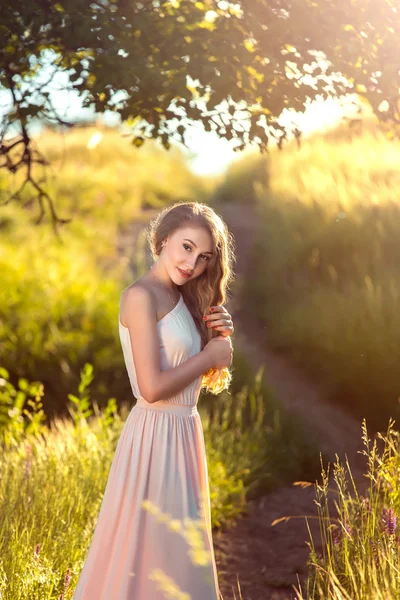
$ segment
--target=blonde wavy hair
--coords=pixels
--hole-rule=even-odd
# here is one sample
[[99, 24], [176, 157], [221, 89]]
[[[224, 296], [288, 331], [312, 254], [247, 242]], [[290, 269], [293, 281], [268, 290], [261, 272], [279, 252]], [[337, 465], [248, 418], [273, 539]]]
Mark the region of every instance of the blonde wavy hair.
[[[201, 351], [210, 340], [218, 335], [217, 331], [207, 327], [202, 315], [209, 313], [210, 306], [221, 305], [226, 302], [228, 288], [234, 276], [232, 265], [235, 260], [234, 250], [235, 246], [234, 239], [223, 219], [208, 205], [195, 202], [177, 202], [161, 211], [146, 227], [145, 234], [154, 261], [161, 253], [163, 240], [169, 235], [181, 228], [189, 226], [201, 226], [208, 230], [212, 237], [214, 254], [208, 263], [207, 268], [201, 275], [185, 284], [180, 288], [184, 301], [190, 312], [201, 337]], [[201, 386], [207, 392], [218, 394], [224, 390], [229, 388], [232, 377], [230, 370], [226, 368], [220, 369], [212, 368], [203, 374]]]

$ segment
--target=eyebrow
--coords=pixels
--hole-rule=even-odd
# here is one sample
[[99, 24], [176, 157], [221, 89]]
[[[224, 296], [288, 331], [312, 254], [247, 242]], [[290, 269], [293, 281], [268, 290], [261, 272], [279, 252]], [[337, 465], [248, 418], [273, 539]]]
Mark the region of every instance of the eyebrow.
[[[188, 239], [185, 238], [184, 241], [187, 241], [191, 242], [197, 249], [197, 246], [192, 240]], [[204, 252], [204, 254], [209, 254], [213, 255], [213, 252], [207, 251], [208, 252]]]

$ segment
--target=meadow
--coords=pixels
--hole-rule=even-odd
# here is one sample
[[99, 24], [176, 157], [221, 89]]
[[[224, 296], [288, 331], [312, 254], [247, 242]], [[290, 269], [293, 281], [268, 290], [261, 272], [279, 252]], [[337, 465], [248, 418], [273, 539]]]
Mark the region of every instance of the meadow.
[[[316, 552], [311, 535], [310, 537], [309, 576], [305, 590], [297, 589], [297, 600], [396, 600], [400, 593], [400, 539], [399, 518], [400, 504], [399, 487], [400, 447], [399, 432], [395, 429], [393, 420], [389, 420], [387, 431], [370, 439], [366, 423], [363, 419], [363, 453], [368, 461], [365, 476], [368, 481], [367, 492], [361, 495], [352, 476], [351, 465], [342, 463], [338, 460], [327, 470], [322, 469], [321, 480], [316, 486], [316, 496], [323, 548], [322, 553]], [[333, 515], [329, 511], [328, 498], [334, 495], [337, 514]], [[328, 478], [331, 471], [334, 478], [334, 488], [330, 487]]]
[[[361, 495], [354, 481], [349, 463], [341, 464], [338, 458], [326, 471], [321, 463], [321, 478], [315, 485], [323, 552], [317, 554], [310, 531], [309, 576], [305, 590], [297, 589], [296, 600], [395, 600], [400, 594], [399, 563], [400, 542], [399, 527], [399, 433], [395, 424], [399, 419], [399, 374], [400, 242], [399, 170], [400, 142], [385, 135], [373, 121], [364, 121], [356, 131], [345, 125], [303, 141], [300, 147], [293, 143], [280, 152], [272, 151], [267, 160], [255, 154], [232, 166], [213, 198], [216, 204], [227, 201], [240, 203], [257, 214], [258, 227], [245, 281], [239, 290], [240, 302], [251, 302], [260, 327], [268, 330], [268, 346], [288, 357], [313, 379], [323, 382], [328, 400], [339, 404], [362, 421], [364, 455], [369, 463], [365, 477], [369, 483], [367, 492]], [[328, 499], [334, 497], [335, 515], [330, 512]], [[333, 474], [334, 486], [329, 484], [328, 473]]]
[[[133, 401], [121, 354], [116, 327], [120, 292], [146, 267], [142, 249], [134, 245], [126, 224], [145, 221], [154, 210], [180, 198], [205, 201], [217, 208], [223, 202], [237, 202], [259, 214], [259, 226], [247, 280], [238, 289], [241, 303], [251, 298], [255, 316], [269, 328], [268, 343], [325, 382], [333, 400], [343, 404], [362, 419], [365, 454], [368, 460], [368, 494], [361, 495], [352, 481], [351, 465], [333, 464], [335, 488], [329, 488], [327, 472], [322, 468], [313, 434], [289, 416], [238, 350], [234, 352], [232, 394], [201, 398], [199, 406], [205, 436], [209, 470], [213, 528], [229, 527], [239, 513], [246, 511], [246, 501], [295, 480], [314, 481], [324, 549], [318, 556], [310, 539], [309, 576], [306, 590], [296, 592], [299, 600], [393, 600], [399, 597], [399, 435], [391, 418], [396, 416], [398, 400], [399, 265], [398, 164], [400, 144], [367, 127], [359, 136], [340, 129], [263, 157], [248, 156], [232, 166], [225, 178], [200, 179], [190, 174], [178, 152], [169, 154], [150, 146], [137, 150], [113, 131], [103, 131], [101, 142], [89, 147], [96, 130], [77, 130], [61, 139], [55, 132], [44, 133], [41, 143], [54, 165], [48, 183], [61, 216], [74, 215], [59, 243], [48, 225], [34, 226], [35, 208], [26, 190], [24, 210], [12, 202], [0, 211], [0, 265], [4, 285], [0, 287], [0, 529], [0, 596], [5, 600], [70, 599], [89, 546], [116, 443]], [[327, 497], [334, 493], [338, 514], [329, 514]], [[172, 584], [165, 581], [167, 598], [180, 597]], [[198, 557], [196, 539], [188, 535], [188, 550]], [[0, 185], [4, 191], [17, 184], [3, 176]], [[366, 423], [374, 434], [377, 429], [386, 431], [370, 439]]]
[[[68, 573], [68, 589], [73, 589], [83, 564], [92, 536], [116, 445], [131, 406], [126, 404], [118, 405], [115, 398], [110, 398], [105, 408], [100, 409], [96, 401], [92, 403], [90, 386], [94, 378], [92, 365], [86, 364], [80, 374], [81, 378], [78, 393], [69, 394], [67, 408], [69, 417], [55, 417], [49, 424], [42, 406], [43, 384], [20, 378], [17, 388], [11, 383], [9, 374], [4, 368], [0, 369], [0, 436], [2, 450], [0, 466], [0, 546], [2, 557], [0, 580], [1, 597], [5, 599], [26, 599], [59, 598], [63, 592], [64, 576]], [[199, 409], [202, 420], [207, 451], [213, 528], [228, 527], [236, 515], [246, 511], [246, 501], [292, 478], [295, 472], [307, 476], [316, 476], [315, 448], [307, 437], [301, 434], [297, 423], [290, 422], [272, 402], [267, 403], [259, 371], [252, 386], [245, 386], [235, 396], [223, 391], [214, 407], [212, 417], [200, 402]]]
[[[41, 148], [53, 163], [47, 175], [47, 188], [54, 199], [59, 216], [74, 218], [63, 230], [61, 240], [55, 237], [48, 221], [36, 226], [37, 209], [27, 187], [24, 191], [22, 208], [15, 201], [1, 208], [0, 266], [4, 285], [0, 289], [0, 437], [2, 449], [0, 463], [0, 500], [1, 540], [0, 595], [4, 600], [67, 599], [71, 595], [88, 549], [119, 434], [134, 403], [122, 355], [114, 350], [120, 346], [117, 325], [120, 293], [145, 267], [144, 250], [131, 239], [128, 225], [144, 223], [159, 208], [178, 199], [207, 200], [218, 181], [201, 180], [190, 173], [178, 152], [165, 153], [156, 148], [136, 149], [115, 131], [103, 131], [101, 140], [93, 145], [97, 129], [77, 129], [62, 138], [50, 130], [41, 136]], [[199, 402], [207, 449], [213, 528], [229, 527], [236, 515], [246, 512], [246, 501], [295, 478], [314, 479], [318, 472], [318, 451], [312, 435], [304, 430], [301, 422], [289, 416], [237, 349], [232, 367], [235, 374], [230, 392], [217, 397], [204, 394]], [[3, 176], [0, 182], [3, 191], [12, 191], [20, 182]]]
[[249, 263], [248, 278], [241, 288], [240, 302], [251, 301], [260, 326], [268, 330], [268, 344], [306, 370], [310, 377], [324, 382], [330, 400], [343, 406], [360, 420], [365, 417], [371, 428], [386, 430], [389, 417], [399, 418], [400, 302], [400, 205], [399, 201], [400, 183], [400, 141], [387, 139], [375, 124], [367, 121], [357, 134], [346, 125], [303, 141], [301, 148], [292, 143], [282, 151], [272, 151], [266, 161], [256, 155], [246, 157], [246, 184], [236, 193], [236, 181], [245, 168], [240, 162], [232, 167], [215, 193], [216, 203], [227, 201], [241, 203], [257, 213], [259, 225]]
[[[153, 210], [179, 199], [197, 200], [206, 193], [210, 183], [192, 175], [178, 151], [168, 154], [156, 147], [137, 149], [117, 131], [109, 130], [99, 131], [93, 127], [75, 130], [63, 136], [52, 131], [43, 132], [37, 143], [51, 165], [46, 172], [47, 188], [53, 199], [59, 216], [72, 219], [63, 229], [61, 239], [56, 238], [47, 218], [41, 225], [35, 225], [38, 209], [32, 189], [25, 187], [20, 204], [14, 201], [3, 207], [0, 214], [0, 267], [4, 284], [0, 288], [0, 324], [1, 364], [13, 375], [33, 380], [37, 377], [45, 384], [46, 393], [44, 405], [49, 416], [62, 413], [68, 391], [78, 386], [80, 367], [91, 361], [97, 374], [94, 392], [100, 405], [107, 400], [111, 383], [118, 397], [129, 397], [130, 389], [123, 362], [113, 349], [119, 344], [118, 331], [115, 325], [119, 309], [119, 295], [144, 269], [141, 250], [122, 240], [126, 225], [146, 221]], [[6, 177], [2, 172], [0, 187], [3, 200], [21, 185], [21, 180]]]

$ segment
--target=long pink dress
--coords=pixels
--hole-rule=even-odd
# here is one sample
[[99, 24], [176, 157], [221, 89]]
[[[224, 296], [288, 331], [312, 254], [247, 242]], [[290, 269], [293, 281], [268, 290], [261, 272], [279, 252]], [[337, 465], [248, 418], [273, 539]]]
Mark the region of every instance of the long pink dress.
[[[203, 429], [197, 405], [201, 384], [201, 376], [176, 395], [150, 404], [141, 395], [138, 387], [128, 329], [119, 321], [120, 340], [132, 389], [137, 400], [124, 425], [112, 463], [97, 523], [86, 560], [73, 596], [74, 600], [188, 600], [221, 600], [213, 547], [208, 475]], [[179, 365], [200, 352], [200, 337], [192, 317], [181, 295], [177, 305], [157, 325], [160, 347], [161, 369], [165, 370]]]

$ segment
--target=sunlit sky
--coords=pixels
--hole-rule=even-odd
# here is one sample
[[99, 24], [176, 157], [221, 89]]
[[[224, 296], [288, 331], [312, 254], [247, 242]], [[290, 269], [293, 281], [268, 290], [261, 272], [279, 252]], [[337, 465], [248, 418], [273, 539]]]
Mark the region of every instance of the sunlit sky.
[[[230, 163], [241, 158], [245, 152], [235, 152], [233, 148], [236, 142], [219, 137], [216, 132], [206, 132], [201, 123], [196, 123], [188, 127], [185, 139], [188, 149], [181, 144], [177, 143], [178, 147], [186, 154], [189, 166], [194, 173], [201, 175], [216, 175], [224, 172]], [[345, 107], [336, 100], [332, 99], [327, 101], [313, 101], [304, 113], [295, 113], [287, 111], [282, 116], [281, 122], [285, 123], [285, 117], [289, 120], [294, 121], [302, 131], [305, 137], [313, 132], [333, 127], [345, 114], [349, 115], [354, 114], [355, 108], [349, 104]], [[60, 115], [67, 119], [80, 119], [85, 115], [93, 115], [89, 109], [82, 109], [80, 99], [60, 92], [56, 96], [56, 105]], [[115, 114], [110, 113], [101, 118], [107, 123], [116, 123]]]
[[[243, 152], [233, 152], [234, 142], [219, 138], [215, 132], [205, 132], [201, 125], [197, 126], [185, 138], [186, 142], [190, 147], [193, 155], [190, 159], [190, 166], [193, 171], [199, 174], [215, 174], [223, 172], [231, 162], [243, 156]], [[344, 107], [338, 102], [333, 99], [326, 101], [316, 101], [310, 104], [306, 111], [302, 113], [287, 113], [288, 118], [295, 121], [298, 126], [302, 131], [304, 136], [308, 136], [314, 132], [331, 128], [342, 119], [344, 115], [350, 116], [355, 114], [355, 107], [349, 104]], [[285, 115], [282, 115], [282, 124], [285, 120]]]
[[[188, 157], [188, 163], [192, 171], [200, 175], [210, 175], [222, 173], [232, 161], [237, 160], [243, 156], [243, 152], [234, 152], [235, 141], [221, 138], [214, 132], [206, 132], [200, 122], [189, 126], [184, 138], [188, 147], [188, 151], [182, 144], [177, 144]], [[305, 136], [310, 134], [314, 131], [322, 130], [331, 127], [341, 119], [344, 114], [353, 114], [355, 109], [349, 105], [345, 108], [336, 100], [332, 99], [327, 101], [313, 101], [304, 113], [297, 113], [286, 111], [282, 115], [282, 124], [287, 119], [295, 122], [303, 132]], [[67, 119], [75, 119], [82, 118], [85, 114], [89, 116], [93, 114], [89, 109], [82, 109], [81, 101], [77, 95], [64, 92], [54, 92], [54, 102], [60, 115]], [[104, 116], [105, 122], [117, 123], [115, 114], [109, 113]]]
[[[192, 171], [200, 175], [211, 175], [223, 173], [229, 164], [234, 160], [238, 160], [243, 156], [243, 152], [234, 152], [235, 141], [221, 138], [214, 132], [206, 132], [200, 122], [188, 127], [185, 139], [188, 149], [181, 144], [177, 144], [187, 156], [188, 164]], [[309, 105], [305, 113], [297, 113], [286, 111], [282, 114], [281, 123], [285, 124], [286, 119], [296, 123], [306, 137], [313, 132], [331, 127], [340, 120], [344, 114], [354, 114], [354, 106], [348, 105], [343, 109], [343, 104], [336, 100], [332, 99], [327, 101], [315, 101]], [[82, 108], [82, 102], [76, 93], [65, 91], [65, 86], [67, 78], [65, 73], [58, 72], [57, 77], [53, 81], [56, 85], [51, 91], [52, 101], [60, 117], [68, 121], [80, 120], [94, 116], [93, 110]], [[10, 108], [8, 95], [4, 92], [0, 92], [0, 115]], [[115, 113], [106, 113], [102, 118], [107, 124], [119, 124]], [[48, 72], [43, 71], [42, 76], [48, 78]]]

